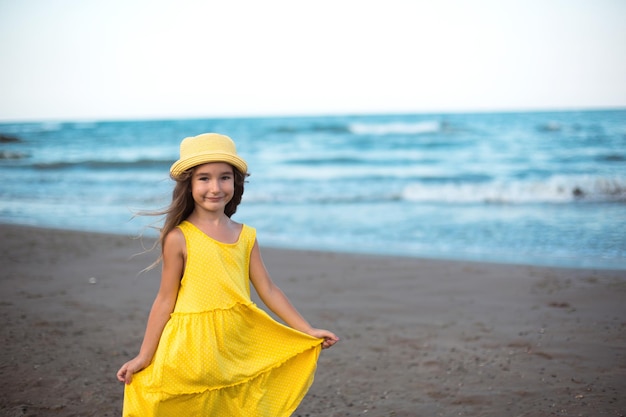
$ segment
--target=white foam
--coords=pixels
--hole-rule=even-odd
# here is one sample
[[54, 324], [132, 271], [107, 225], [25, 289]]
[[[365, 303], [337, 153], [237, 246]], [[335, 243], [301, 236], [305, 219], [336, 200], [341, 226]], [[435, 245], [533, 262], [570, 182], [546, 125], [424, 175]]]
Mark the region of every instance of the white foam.
[[605, 202], [626, 201], [626, 178], [613, 178], [586, 176], [554, 176], [544, 181], [499, 181], [487, 183], [439, 184], [426, 184], [414, 183], [404, 188], [403, 199], [416, 202], [477, 203], [523, 204], [542, 203], [569, 203], [577, 201], [594, 202]]
[[438, 121], [423, 121], [425, 122], [407, 123], [398, 122], [377, 124], [363, 123], [353, 123], [348, 126], [351, 133], [359, 135], [372, 134], [376, 135], [395, 134], [414, 134], [433, 133], [441, 130], [441, 123]]

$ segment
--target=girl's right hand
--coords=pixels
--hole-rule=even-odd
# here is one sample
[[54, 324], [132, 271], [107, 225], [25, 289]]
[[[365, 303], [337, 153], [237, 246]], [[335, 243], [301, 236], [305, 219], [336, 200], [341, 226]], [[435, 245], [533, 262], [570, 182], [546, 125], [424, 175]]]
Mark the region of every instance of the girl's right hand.
[[146, 367], [148, 364], [138, 356], [131, 360], [127, 362], [118, 370], [117, 374], [117, 378], [120, 382], [124, 382], [126, 384], [130, 384], [132, 380], [132, 376]]

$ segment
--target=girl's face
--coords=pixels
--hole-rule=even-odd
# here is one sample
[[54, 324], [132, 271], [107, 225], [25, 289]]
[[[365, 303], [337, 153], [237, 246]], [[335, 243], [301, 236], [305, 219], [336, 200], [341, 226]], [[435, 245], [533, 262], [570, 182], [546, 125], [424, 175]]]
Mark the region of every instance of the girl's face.
[[226, 205], [232, 198], [234, 193], [234, 174], [232, 166], [223, 162], [215, 162], [197, 166], [194, 170], [191, 179], [191, 191], [196, 207], [214, 213], [223, 213]]

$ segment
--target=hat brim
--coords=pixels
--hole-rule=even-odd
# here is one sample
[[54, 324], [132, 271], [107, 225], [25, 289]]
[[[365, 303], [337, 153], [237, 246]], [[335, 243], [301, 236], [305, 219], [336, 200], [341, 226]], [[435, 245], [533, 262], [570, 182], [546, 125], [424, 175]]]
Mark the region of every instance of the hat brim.
[[247, 163], [241, 158], [231, 154], [215, 152], [209, 152], [211, 153], [197, 154], [184, 159], [180, 159], [173, 164], [170, 169], [170, 174], [175, 177], [181, 174], [185, 171], [196, 166], [213, 162], [223, 162], [228, 163], [238, 169], [241, 173], [246, 174], [247, 172]]

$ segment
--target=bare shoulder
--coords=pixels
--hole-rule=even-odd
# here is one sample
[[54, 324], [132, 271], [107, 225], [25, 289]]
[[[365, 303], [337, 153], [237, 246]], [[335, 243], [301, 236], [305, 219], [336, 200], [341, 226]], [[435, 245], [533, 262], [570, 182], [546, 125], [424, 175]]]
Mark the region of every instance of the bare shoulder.
[[175, 227], [166, 235], [165, 242], [166, 242], [170, 240], [176, 241], [180, 241], [180, 240], [184, 241], [184, 235], [181, 229], [177, 227]]
[[163, 250], [165, 251], [180, 252], [184, 252], [186, 245], [185, 238], [183, 232], [177, 227], [169, 232], [166, 236], [164, 240], [164, 246]]

